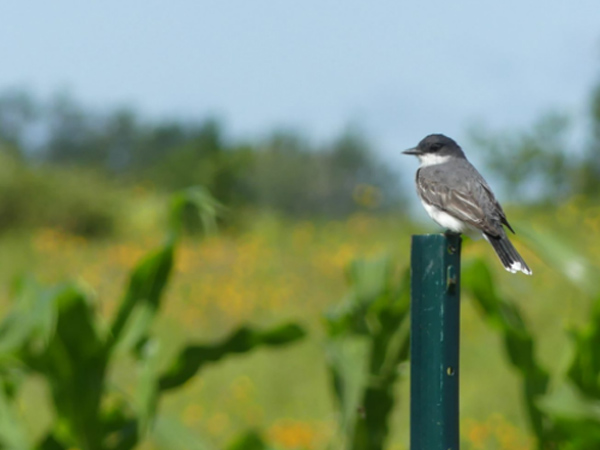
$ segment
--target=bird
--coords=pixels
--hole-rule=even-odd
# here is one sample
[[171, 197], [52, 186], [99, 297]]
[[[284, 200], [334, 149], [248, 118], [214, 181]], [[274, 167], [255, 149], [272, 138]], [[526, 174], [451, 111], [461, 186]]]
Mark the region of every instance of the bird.
[[442, 134], [430, 134], [421, 140], [417, 146], [401, 152], [406, 155], [415, 155], [421, 164], [416, 173], [416, 190], [424, 208], [431, 218], [450, 233], [465, 234], [478, 239], [480, 233], [492, 246], [505, 269], [512, 273], [520, 272], [532, 276], [532, 271], [510, 241], [504, 227], [515, 233], [508, 221], [504, 212], [487, 182], [477, 170], [467, 159], [461, 147], [452, 139]]

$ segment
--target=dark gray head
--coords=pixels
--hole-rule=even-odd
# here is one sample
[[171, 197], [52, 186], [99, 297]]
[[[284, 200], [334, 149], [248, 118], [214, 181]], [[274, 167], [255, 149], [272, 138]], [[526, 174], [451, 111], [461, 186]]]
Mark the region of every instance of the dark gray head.
[[409, 149], [403, 152], [403, 154], [418, 156], [420, 160], [433, 158], [438, 159], [445, 159], [445, 157], [466, 157], [458, 144], [452, 139], [442, 134], [430, 134], [420, 141], [417, 147]]

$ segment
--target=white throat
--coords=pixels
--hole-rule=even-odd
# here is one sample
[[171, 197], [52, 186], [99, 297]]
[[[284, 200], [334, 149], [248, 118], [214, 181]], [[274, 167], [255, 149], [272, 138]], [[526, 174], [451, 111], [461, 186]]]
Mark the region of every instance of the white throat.
[[424, 167], [434, 165], [441, 164], [446, 162], [452, 157], [447, 155], [426, 154], [418, 155], [420, 163], [420, 167]]

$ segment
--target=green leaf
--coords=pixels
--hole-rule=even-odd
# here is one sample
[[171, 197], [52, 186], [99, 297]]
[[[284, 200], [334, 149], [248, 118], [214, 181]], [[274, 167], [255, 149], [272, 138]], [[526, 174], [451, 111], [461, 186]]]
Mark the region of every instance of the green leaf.
[[[396, 276], [390, 257], [383, 257], [378, 259], [353, 261], [347, 268], [349, 291], [340, 305], [325, 317], [328, 334], [327, 359], [331, 385], [340, 410], [340, 424], [346, 437], [346, 446], [354, 450], [382, 449], [389, 432], [388, 421], [396, 400], [395, 386], [399, 373], [399, 364], [408, 360], [409, 348], [409, 315], [410, 293], [409, 270], [404, 271], [401, 277]], [[369, 348], [356, 359], [356, 351], [348, 352], [358, 339]], [[356, 366], [368, 368], [368, 372], [360, 375], [367, 382], [356, 384]], [[365, 354], [369, 360], [364, 362]]]
[[159, 375], [158, 366], [160, 353], [159, 350], [159, 342], [152, 340], [147, 340], [139, 351], [140, 355], [138, 363], [140, 366], [140, 373], [136, 389], [136, 409], [138, 412], [138, 423], [140, 435], [144, 435], [149, 428], [156, 414], [158, 399], [158, 381]]
[[224, 210], [224, 207], [212, 197], [208, 190], [200, 186], [194, 186], [177, 193], [172, 197], [170, 211], [169, 215], [170, 231], [174, 237], [179, 237], [186, 223], [186, 217], [189, 217], [190, 210], [202, 225], [203, 229], [206, 233], [210, 233], [216, 230], [217, 220]]
[[53, 300], [58, 312], [56, 331], [45, 352], [27, 354], [25, 360], [28, 365], [46, 377], [50, 385], [59, 422], [69, 437], [84, 447], [101, 439], [99, 415], [100, 404], [104, 387], [104, 380], [107, 362], [104, 343], [99, 336], [95, 326], [95, 315], [86, 295], [74, 285], [66, 285], [55, 294]]
[[30, 278], [22, 278], [17, 281], [15, 288], [14, 307], [0, 325], [0, 358], [5, 357], [17, 351], [24, 346], [29, 345], [39, 349], [44, 348], [48, 343], [55, 327], [56, 317], [52, 290], [45, 290]]
[[[57, 435], [54, 431], [40, 444], [41, 448], [61, 448], [63, 441], [73, 442], [79, 440], [83, 444], [100, 438], [97, 419], [106, 365], [103, 340], [96, 327], [94, 310], [85, 292], [73, 284], [65, 284], [45, 290], [30, 280], [22, 280], [17, 287], [17, 302], [15, 308], [2, 328], [10, 344], [5, 349], [11, 348], [20, 359], [20, 364], [46, 378], [50, 386], [54, 400], [61, 440], [54, 439]], [[3, 388], [12, 384], [11, 379], [6, 377], [15, 371], [7, 370], [4, 374], [2, 394], [11, 392]], [[25, 333], [16, 333], [11, 329], [20, 325]]]
[[227, 448], [227, 450], [269, 450], [270, 447], [265, 443], [262, 437], [258, 431], [251, 430], [245, 433], [234, 440]]
[[387, 255], [376, 259], [357, 259], [351, 262], [346, 269], [346, 275], [348, 283], [356, 298], [361, 303], [370, 303], [379, 296], [383, 292], [389, 291], [391, 287], [391, 276], [393, 272], [393, 266], [391, 260]]
[[69, 357], [74, 361], [85, 361], [91, 358], [95, 358], [103, 349], [103, 343], [96, 327], [95, 321], [96, 315], [86, 294], [74, 285], [66, 285], [61, 290], [57, 292], [54, 300], [58, 313], [58, 317], [56, 325], [56, 333], [52, 340], [60, 339], [65, 350], [69, 353]]
[[338, 412], [339, 427], [347, 438], [351, 433], [355, 424], [361, 391], [361, 387], [365, 384], [368, 377], [364, 372], [355, 368], [365, 366], [364, 358], [367, 353], [367, 343], [363, 340], [351, 336], [347, 336], [342, 339], [328, 339], [325, 346], [327, 370], [330, 384]]
[[[396, 401], [395, 384], [399, 375], [398, 365], [409, 358], [409, 319], [408, 312], [396, 317], [395, 327], [391, 322], [381, 322], [385, 324], [370, 340], [369, 367], [368, 382], [364, 389], [360, 400], [359, 409], [364, 412], [364, 416], [355, 415], [356, 419], [351, 449], [360, 450], [383, 449], [389, 432], [388, 422]], [[381, 311], [384, 316], [385, 311]]]
[[571, 336], [574, 346], [574, 357], [568, 372], [569, 377], [582, 392], [593, 398], [600, 399], [600, 379], [598, 375], [600, 372], [600, 353], [598, 350], [600, 347], [600, 296], [594, 302], [589, 322], [584, 326], [579, 329], [572, 332]]
[[486, 264], [483, 260], [478, 258], [472, 260], [464, 261], [462, 266], [461, 281], [463, 286], [472, 296], [482, 310], [486, 318], [496, 321], [495, 326], [503, 326], [498, 322], [498, 305], [499, 301], [496, 295], [491, 272]]
[[138, 421], [134, 419], [132, 419], [122, 424], [119, 430], [107, 436], [105, 448], [112, 450], [132, 450], [138, 446], [140, 439], [140, 435]]
[[554, 390], [539, 399], [538, 403], [542, 409], [555, 419], [569, 421], [590, 421], [597, 422], [600, 428], [600, 401], [591, 399], [583, 394], [577, 387], [568, 382], [563, 382]]
[[298, 324], [290, 323], [265, 331], [261, 331], [246, 327], [241, 327], [220, 343], [203, 345], [189, 345], [184, 348], [171, 366], [164, 375], [160, 377], [159, 388], [162, 391], [177, 387], [185, 383], [191, 378], [206, 364], [217, 361], [231, 354], [248, 352], [259, 346], [274, 346], [285, 345], [296, 341], [306, 336], [304, 331]]
[[101, 418], [103, 442], [103, 448], [114, 450], [130, 450], [136, 447], [140, 440], [140, 433], [138, 421], [131, 410], [130, 405], [123, 399], [119, 399], [110, 405], [109, 409], [104, 410]]
[[193, 187], [177, 193], [172, 198], [169, 216], [170, 228], [168, 236], [164, 245], [144, 258], [131, 273], [128, 289], [122, 301], [111, 328], [110, 349], [119, 343], [120, 349], [131, 349], [145, 335], [160, 305], [161, 299], [172, 269], [175, 245], [184, 225], [186, 211], [191, 208], [196, 212], [205, 229], [209, 231], [215, 229], [217, 216], [223, 207], [204, 189], [200, 187]]
[[349, 286], [349, 290], [341, 304], [331, 309], [325, 316], [325, 322], [329, 337], [340, 336], [344, 334], [367, 335], [380, 325], [377, 311], [381, 309], [386, 310], [386, 314], [381, 318], [390, 318], [389, 301], [394, 302], [395, 308], [401, 313], [408, 310], [409, 298], [408, 290], [406, 290], [407, 295], [403, 297], [396, 295], [397, 288], [394, 284], [394, 268], [390, 258], [386, 256], [369, 260], [358, 259], [351, 262], [346, 269], [346, 275]]
[[600, 448], [600, 401], [589, 398], [570, 382], [566, 381], [562, 383], [553, 391], [539, 399], [538, 406], [551, 420], [555, 428], [555, 446], [571, 450], [594, 450]]
[[0, 448], [7, 448], [13, 450], [27, 450], [31, 448], [31, 445], [27, 437], [27, 433], [19, 419], [19, 414], [15, 410], [15, 406], [3, 389], [0, 389]]
[[[146, 333], [152, 320], [160, 306], [161, 299], [172, 269], [174, 253], [174, 243], [168, 240], [162, 247], [150, 253], [139, 263], [130, 276], [128, 287], [112, 325], [109, 343], [109, 350], [119, 343], [121, 349], [128, 349], [135, 345]], [[135, 316], [134, 312], [136, 308], [140, 308]], [[132, 316], [136, 319], [132, 321]]]

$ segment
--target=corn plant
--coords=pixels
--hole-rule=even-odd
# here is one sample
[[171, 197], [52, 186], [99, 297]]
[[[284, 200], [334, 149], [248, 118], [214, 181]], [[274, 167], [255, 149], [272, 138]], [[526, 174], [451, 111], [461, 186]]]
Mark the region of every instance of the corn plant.
[[518, 307], [512, 302], [500, 296], [497, 292], [494, 281], [489, 268], [483, 261], [478, 259], [463, 266], [462, 284], [463, 288], [471, 297], [475, 301], [487, 322], [498, 330], [502, 335], [509, 362], [518, 372], [522, 380], [522, 391], [529, 419], [530, 425], [540, 444], [541, 449], [554, 440], [554, 432], [544, 413], [538, 406], [538, 401], [547, 392], [550, 380], [550, 376], [546, 369], [541, 366], [535, 355], [535, 338], [530, 331]]
[[465, 289], [477, 303], [485, 319], [501, 333], [509, 362], [518, 372], [522, 381], [522, 392], [532, 431], [536, 437], [538, 450], [560, 449], [565, 450], [594, 450], [600, 448], [600, 296], [593, 300], [588, 323], [570, 332], [568, 336], [571, 340], [573, 353], [572, 360], [566, 373], [551, 379], [549, 372], [539, 363], [535, 355], [536, 339], [529, 329], [516, 303], [498, 295], [489, 267], [479, 259], [465, 266], [462, 282]]
[[[168, 391], [182, 386], [207, 365], [237, 353], [245, 353], [262, 346], [280, 346], [299, 340], [305, 333], [298, 325], [290, 323], [263, 330], [242, 326], [220, 341], [208, 343], [190, 343], [182, 348], [164, 372], [158, 369], [157, 338], [152, 335], [151, 326], [159, 311], [172, 270], [175, 253], [183, 228], [184, 211], [194, 207], [206, 229], [214, 226], [216, 214], [220, 207], [205, 191], [195, 188], [176, 195], [172, 201], [169, 229], [164, 243], [146, 256], [133, 270], [117, 311], [107, 328], [100, 323], [89, 294], [73, 282], [47, 288], [25, 278], [16, 284], [12, 310], [0, 325], [0, 448], [16, 449], [63, 450], [71, 448], [86, 450], [132, 450], [151, 433], [174, 437], [165, 448], [206, 448], [197, 439], [185, 438], [175, 424], [171, 424], [159, 414], [160, 400]], [[41, 377], [48, 386], [54, 418], [45, 435], [35, 443], [20, 421], [16, 404], [22, 384], [31, 374]], [[131, 353], [137, 362], [139, 375], [133, 397], [111, 388], [107, 382], [107, 374], [115, 362], [115, 356], [122, 352]]]
[[[389, 258], [381, 258], [374, 260], [356, 260], [347, 267], [347, 277], [350, 289], [342, 303], [325, 317], [328, 338], [327, 343], [328, 361], [331, 384], [339, 410], [340, 424], [344, 434], [344, 448], [355, 450], [382, 450], [389, 432], [388, 421], [396, 400], [395, 387], [400, 371], [398, 366], [409, 358], [409, 282], [408, 271], [399, 279]], [[357, 352], [355, 343], [366, 348], [366, 352]], [[357, 368], [361, 372], [356, 376]]]

